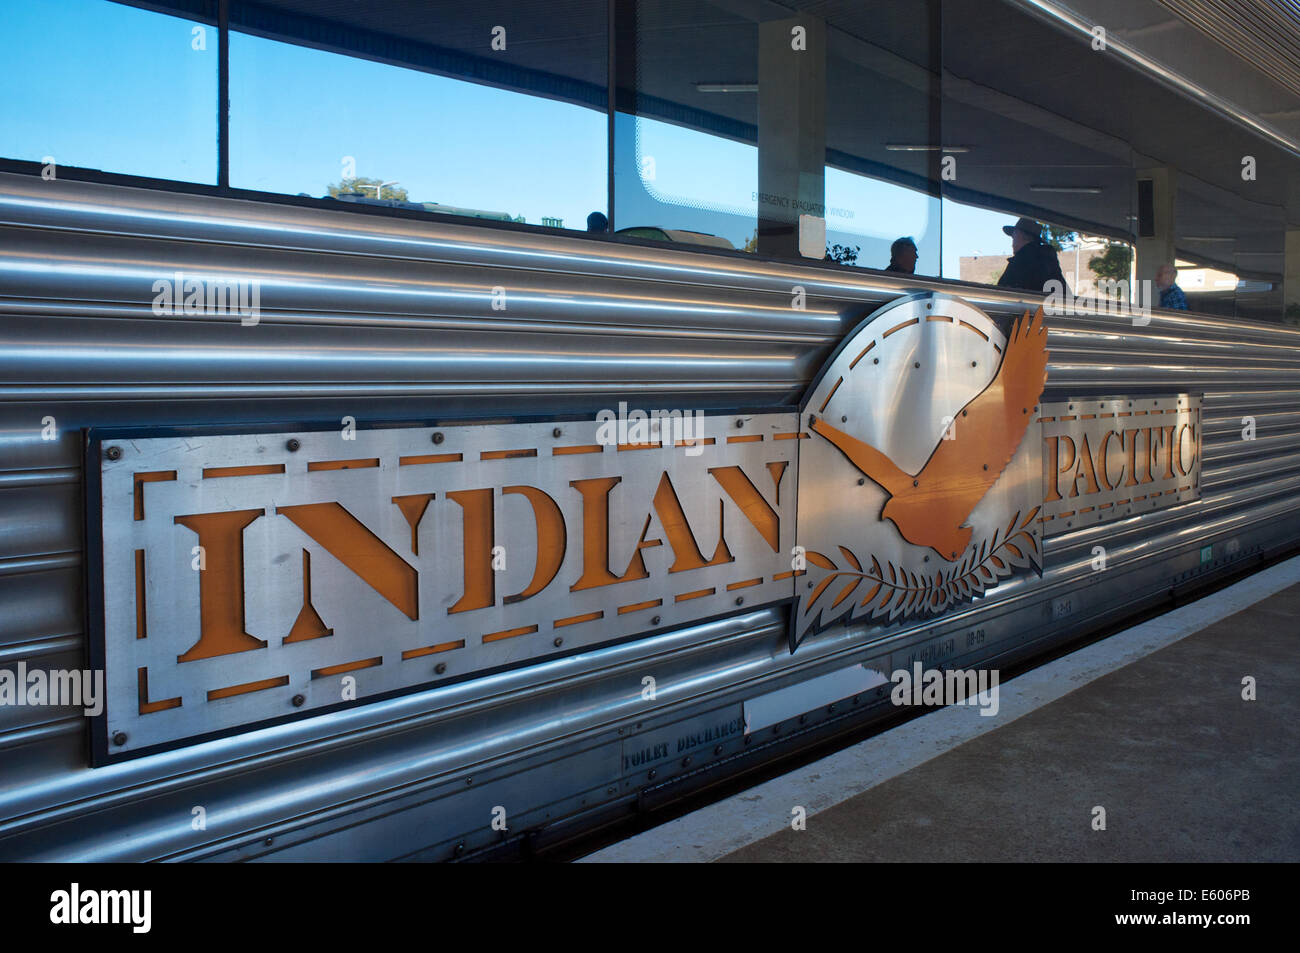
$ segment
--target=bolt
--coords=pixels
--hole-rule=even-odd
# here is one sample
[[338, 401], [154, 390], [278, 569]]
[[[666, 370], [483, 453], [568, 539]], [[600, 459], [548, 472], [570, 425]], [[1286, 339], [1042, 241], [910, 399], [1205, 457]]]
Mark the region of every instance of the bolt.
[[682, 764], [683, 767], [686, 767], [690, 765], [692, 761], [692, 757], [688, 756], [683, 759]]
[[441, 444], [444, 439], [444, 435], [440, 432], [434, 432], [432, 435], [432, 442], [435, 444]]
[[458, 857], [463, 855], [465, 851], [465, 844], [462, 842], [457, 844], [454, 851], [456, 857]]
[[921, 365], [919, 361], [918, 362], [914, 362], [914, 368], [919, 369]]
[[263, 840], [264, 846], [268, 846], [268, 847], [272, 845], [274, 840], [273, 837], [267, 837]]
[[468, 777], [467, 776], [466, 781], [467, 786], [472, 785], [473, 781], [473, 777]]
[[557, 427], [552, 430], [552, 436], [556, 438], [560, 437], [562, 434], [562, 429]]
[[971, 364], [972, 367], [976, 367], [977, 366], [977, 362], [976, 361], [972, 361]]
[[929, 556], [928, 558], [928, 554], [926, 554], [922, 557], [924, 562], [928, 562]]
[[118, 460], [122, 455], [122, 451], [120, 447], [113, 446], [107, 448], [104, 455], [110, 460]]
[[879, 364], [879, 358], [873, 358], [873, 364]]
[[122, 746], [126, 744], [128, 737], [126, 733], [118, 731], [113, 736], [113, 741], [116, 746]]
[[295, 694], [291, 700], [293, 707], [302, 707], [305, 703], [305, 696], [301, 694]]
[[807, 584], [807, 588], [811, 589], [814, 587], [814, 583], [810, 580]]
[[714, 747], [713, 752], [715, 756], [721, 755], [723, 751], [723, 746], [719, 744]]
[[842, 423], [847, 422], [847, 417], [846, 415], [842, 415], [841, 420]]
[[287, 441], [286, 446], [289, 452], [297, 452], [301, 447], [300, 441], [296, 438], [292, 438]]
[[446, 669], [446, 663], [438, 663], [435, 667], [435, 673], [440, 675], [445, 673]]
[[857, 482], [860, 486], [865, 484], [865, 478], [861, 477], [860, 477]]
[[986, 472], [989, 468], [987, 464], [984, 464], [983, 467], [983, 468]]
[[563, 639], [560, 637], [556, 637], [553, 641], [553, 645], [558, 648], [563, 645]]
[[743, 597], [736, 597], [735, 604], [738, 606], [742, 605], [744, 601]]
[[827, 707], [827, 712], [831, 714], [835, 713], [836, 707], [833, 703]]
[[661, 618], [659, 615], [654, 615], [650, 621], [652, 625], [656, 625], [660, 624]]
[[657, 777], [657, 770], [652, 769], [648, 773], [648, 779], [652, 780]]
[[919, 486], [919, 481], [914, 479], [913, 484], [914, 488]]
[[743, 428], [744, 424], [743, 419], [737, 419], [735, 424], [737, 428]]

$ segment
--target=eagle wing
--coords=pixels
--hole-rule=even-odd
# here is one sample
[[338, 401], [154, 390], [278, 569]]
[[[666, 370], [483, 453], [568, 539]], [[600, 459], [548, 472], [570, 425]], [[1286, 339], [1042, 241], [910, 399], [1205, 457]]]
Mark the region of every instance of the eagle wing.
[[956, 419], [953, 439], [941, 440], [918, 477], [921, 485], [931, 492], [951, 493], [956, 497], [968, 497], [969, 507], [963, 509], [962, 522], [1004, 470], [1016, 452], [1034, 416], [1034, 409], [1046, 383], [1048, 356], [1043, 311], [1040, 306], [1032, 316], [1028, 312], [1016, 322], [997, 373], [989, 385], [966, 405]]
[[818, 418], [811, 425], [811, 429], [832, 443], [859, 471], [882, 487], [893, 497], [911, 488], [913, 477], [902, 470], [887, 456], [879, 450]]

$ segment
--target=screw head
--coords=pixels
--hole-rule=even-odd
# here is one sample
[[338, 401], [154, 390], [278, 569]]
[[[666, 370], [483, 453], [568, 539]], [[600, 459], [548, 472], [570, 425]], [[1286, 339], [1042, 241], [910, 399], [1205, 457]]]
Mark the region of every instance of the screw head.
[[264, 846], [271, 846], [274, 841], [274, 837], [266, 837], [263, 842]]
[[560, 637], [556, 637], [553, 641], [553, 645], [558, 648], [563, 644], [563, 639]]
[[857, 482], [858, 486], [865, 485], [866, 481], [864, 477], [860, 477]]
[[305, 703], [305, 696], [301, 694], [297, 694], [292, 697], [291, 702], [294, 707], [302, 707]]
[[657, 770], [653, 769], [648, 772], [648, 778], [652, 780], [657, 777]]
[[847, 422], [847, 415], [842, 415], [841, 420], [842, 423]]
[[301, 447], [300, 441], [296, 438], [291, 438], [286, 443], [286, 447], [289, 452], [297, 452]]
[[650, 621], [652, 625], [656, 625], [660, 624], [661, 618], [659, 615], [654, 615]]
[[682, 762], [682, 766], [685, 767], [689, 766], [692, 762], [692, 758], [689, 756], [684, 757]]
[[440, 675], [446, 673], [446, 664], [441, 662], [436, 664], [435, 669], [435, 673]]
[[976, 361], [972, 361], [971, 364], [972, 367], [976, 367], [977, 366], [977, 362]]
[[117, 460], [121, 458], [122, 452], [121, 448], [116, 446], [106, 448], [105, 455], [109, 460]]
[[738, 606], [742, 605], [744, 601], [744, 597], [736, 597], [735, 604]]
[[552, 436], [556, 438], [560, 437], [562, 434], [562, 429], [557, 427], [552, 430]]
[[914, 488], [919, 486], [919, 480], [915, 480], [914, 479], [913, 484]]
[[879, 364], [879, 358], [873, 358], [873, 364]]
[[914, 363], [914, 368], [919, 369], [921, 365], [919, 361], [915, 362]]
[[127, 733], [119, 731], [114, 734], [112, 739], [114, 744], [119, 747], [125, 745], [128, 739]]
[[714, 755], [721, 755], [723, 750], [723, 746], [719, 744], [714, 747], [713, 752]]
[[434, 432], [431, 439], [434, 444], [441, 444], [444, 439], [443, 433], [439, 432]]

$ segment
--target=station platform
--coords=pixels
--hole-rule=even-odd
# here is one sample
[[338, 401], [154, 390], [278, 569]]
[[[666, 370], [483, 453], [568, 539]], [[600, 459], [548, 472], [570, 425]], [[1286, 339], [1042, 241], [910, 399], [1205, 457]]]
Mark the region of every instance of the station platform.
[[[1250, 862], [1300, 861], [1300, 593], [1299, 556], [1002, 683], [998, 715], [981, 716], [977, 707], [940, 708], [806, 766], [584, 857], [581, 862]], [[806, 829], [791, 827], [796, 807], [806, 810]], [[1243, 698], [1246, 678], [1254, 679], [1254, 701]]]

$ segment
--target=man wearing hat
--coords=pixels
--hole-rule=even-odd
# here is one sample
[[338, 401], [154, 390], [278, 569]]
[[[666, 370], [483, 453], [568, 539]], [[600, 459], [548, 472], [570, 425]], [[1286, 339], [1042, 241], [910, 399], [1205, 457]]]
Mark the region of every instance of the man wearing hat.
[[1035, 220], [1022, 216], [1014, 226], [1003, 226], [1003, 232], [1012, 238], [1013, 255], [998, 282], [998, 286], [1029, 291], [1040, 294], [1050, 293], [1044, 286], [1050, 281], [1060, 281], [1061, 294], [1068, 298], [1069, 294], [1060, 266], [1056, 251], [1042, 239], [1042, 226]]

